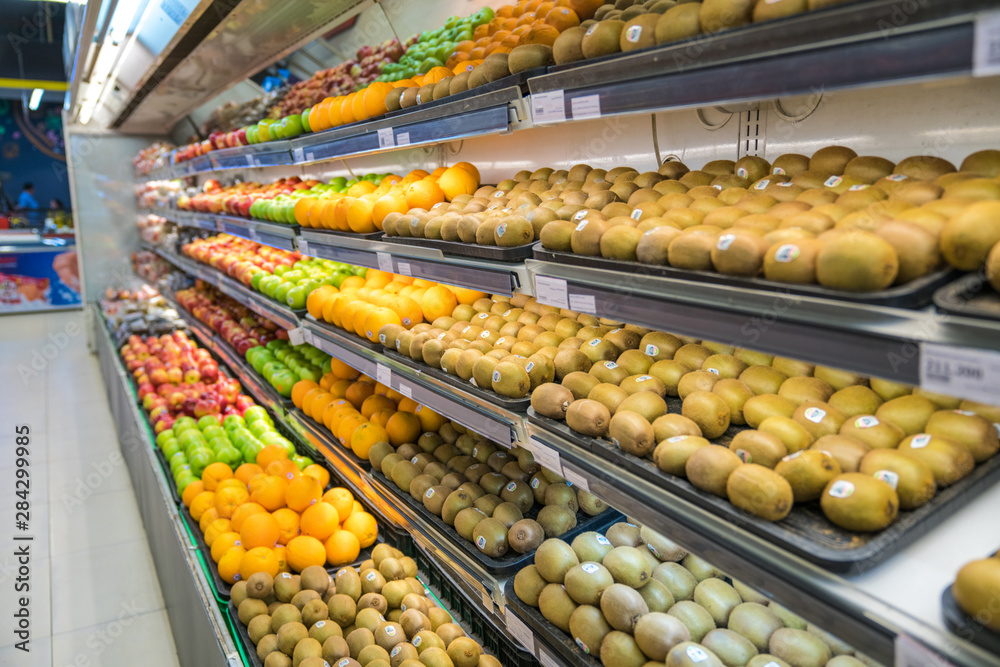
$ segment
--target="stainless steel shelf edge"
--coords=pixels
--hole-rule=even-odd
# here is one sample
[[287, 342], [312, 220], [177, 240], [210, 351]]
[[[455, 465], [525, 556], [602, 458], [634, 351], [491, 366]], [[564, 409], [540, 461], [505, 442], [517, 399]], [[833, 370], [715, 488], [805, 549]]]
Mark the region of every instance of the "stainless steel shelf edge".
[[213, 171], [259, 167], [284, 166], [292, 164], [291, 143], [288, 139], [270, 142], [235, 147], [211, 151], [208, 155]]
[[528, 422], [526, 427], [530, 437], [559, 453], [564, 474], [587, 481], [590, 491], [640, 523], [647, 524], [737, 579], [779, 601], [784, 606], [886, 665], [894, 664], [896, 636], [903, 634], [917, 640], [954, 664], [963, 666], [1000, 665], [1000, 656], [992, 656], [981, 649], [952, 635], [938, 631], [860, 590], [849, 582], [766, 542], [738, 526], [668, 494], [623, 470], [616, 469], [613, 476], [607, 474], [608, 462], [563, 440], [557, 435]]
[[305, 229], [300, 229], [299, 252], [313, 256], [377, 269], [390, 270], [395, 273], [493, 293], [512, 295], [515, 290], [524, 291], [530, 288], [531, 283], [524, 263], [505, 263], [446, 256], [438, 249], [323, 234]]
[[181, 664], [212, 664], [225, 665], [240, 664], [239, 654], [196, 554], [195, 547], [190, 544], [179, 513], [173, 503], [165, 475], [155, 457], [148, 427], [140, 413], [102, 317], [96, 312], [93, 318], [100, 365], [122, 448], [122, 454], [130, 473], [165, 603]]
[[523, 420], [520, 415], [506, 411], [483, 401], [472, 395], [455, 389], [348, 339], [326, 330], [307, 319], [302, 328], [306, 341], [365, 374], [383, 381], [387, 380], [391, 388], [489, 438], [507, 447], [519, 439], [524, 432]]
[[539, 276], [566, 280], [569, 295], [592, 296], [599, 316], [790, 357], [911, 384], [920, 384], [920, 342], [927, 342], [989, 350], [1000, 350], [1000, 323], [973, 320], [936, 313], [932, 309], [912, 310], [881, 307], [773, 292], [623, 273], [530, 260], [526, 263], [535, 281]]

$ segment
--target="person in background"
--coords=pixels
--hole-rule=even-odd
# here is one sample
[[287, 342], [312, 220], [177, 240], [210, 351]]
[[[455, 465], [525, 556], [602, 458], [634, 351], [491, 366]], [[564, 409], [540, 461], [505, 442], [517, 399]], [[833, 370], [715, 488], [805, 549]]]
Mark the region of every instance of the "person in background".
[[18, 199], [17, 209], [37, 209], [39, 206], [33, 195], [34, 191], [34, 185], [30, 182], [26, 182]]

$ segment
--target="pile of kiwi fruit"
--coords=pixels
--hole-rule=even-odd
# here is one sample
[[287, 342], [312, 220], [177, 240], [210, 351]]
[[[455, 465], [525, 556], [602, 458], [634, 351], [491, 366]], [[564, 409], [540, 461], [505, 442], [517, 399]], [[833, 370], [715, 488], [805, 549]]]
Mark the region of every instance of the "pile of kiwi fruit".
[[1000, 599], [1000, 550], [989, 558], [972, 561], [963, 566], [958, 572], [951, 592], [958, 606], [979, 624], [995, 633], [1000, 633], [1000, 616], [996, 613], [995, 600]]
[[570, 543], [557, 539], [545, 540], [536, 552], [534, 564], [519, 571], [513, 581], [514, 594], [525, 604], [538, 608], [544, 618], [569, 636], [583, 652], [598, 657], [605, 667], [642, 667], [647, 664], [674, 667], [868, 667], [878, 664], [834, 636], [813, 625], [740, 582], [729, 578], [709, 563], [648, 528], [625, 522], [612, 525], [604, 535], [593, 531], [580, 534]]
[[564, 31], [553, 44], [554, 60], [558, 65], [647, 48], [754, 23], [781, 18], [850, 1], [846, 0], [704, 0], [700, 2], [689, 0], [618, 0], [599, 6], [592, 18]]
[[500, 661], [491, 656], [454, 621], [449, 613], [425, 595], [425, 588], [416, 578], [417, 567], [414, 560], [381, 543], [373, 549], [372, 558], [358, 568], [342, 567], [333, 577], [320, 566], [311, 566], [298, 575], [286, 572], [272, 576], [266, 573], [257, 573], [233, 586], [231, 599], [264, 667], [444, 667], [501, 667]]
[[[879, 531], [894, 522], [900, 510], [912, 510], [931, 500], [938, 489], [958, 482], [999, 450], [1000, 408], [935, 394], [898, 383], [716, 343], [626, 325], [608, 326], [596, 338], [560, 349], [555, 360], [557, 382], [542, 384], [531, 395], [534, 412], [565, 423], [583, 436], [607, 439], [625, 453], [650, 460], [665, 474], [686, 478], [694, 487], [727, 499], [740, 509], [770, 521], [782, 520], [796, 503], [819, 501], [823, 513], [833, 524], [853, 532]], [[595, 360], [587, 351], [601, 349], [604, 356]]]
[[534, 389], [556, 378], [556, 359], [561, 347], [574, 346], [576, 342], [592, 338], [604, 330], [599, 319], [593, 316], [538, 303], [536, 298], [516, 293], [513, 297], [498, 295], [480, 299], [470, 305], [459, 305], [451, 316], [441, 317], [430, 323], [421, 323], [408, 329], [396, 324], [385, 325], [379, 332], [380, 341], [386, 348], [460, 378], [483, 390], [491, 391], [510, 399], [527, 398]]
[[436, 433], [428, 432], [421, 435], [417, 443], [406, 443], [395, 449], [388, 443], [378, 443], [370, 450], [369, 458], [373, 468], [455, 530], [461, 538], [473, 543], [484, 555], [496, 559], [533, 552], [544, 539], [562, 535], [576, 528], [579, 519], [599, 515], [608, 508], [604, 502], [587, 492], [566, 483], [564, 479], [536, 463], [530, 451], [516, 447], [506, 451], [482, 436], [463, 428], [461, 433], [453, 423], [447, 423]]

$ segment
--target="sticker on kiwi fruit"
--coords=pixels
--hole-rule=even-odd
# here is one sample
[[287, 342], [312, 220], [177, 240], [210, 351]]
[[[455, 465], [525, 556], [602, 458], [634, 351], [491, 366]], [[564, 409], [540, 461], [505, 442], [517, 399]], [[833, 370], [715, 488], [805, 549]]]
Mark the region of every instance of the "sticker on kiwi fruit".
[[384, 632], [386, 636], [390, 637], [394, 637], [396, 633], [395, 627], [392, 626], [392, 625], [388, 625], [384, 627]]
[[777, 183], [776, 185], [780, 187], [792, 187], [794, 184], [790, 181], [786, 182]]
[[974, 416], [975, 414], [974, 412], [958, 409], [957, 408], [954, 412], [961, 415], [968, 416]]
[[780, 167], [775, 167], [772, 169], [772, 173], [778, 175], [782, 175], [786, 174], [786, 172], [784, 168]]
[[596, 540], [599, 544], [606, 545], [610, 545], [611, 543], [610, 542], [605, 536], [601, 535], [597, 535]]
[[435, 492], [433, 488], [429, 488], [425, 494], [425, 498], [429, 499], [433, 497], [435, 494]]
[[540, 480], [536, 477], [531, 480], [530, 485], [532, 489], [536, 489], [538, 488], [540, 484]]
[[667, 442], [674, 443], [681, 442], [688, 439], [689, 435], [678, 435], [667, 438]]
[[366, 580], [371, 581], [369, 582], [374, 581], [376, 577], [376, 573], [374, 572], [370, 572], [365, 576]]
[[572, 220], [578, 222], [584, 219], [587, 215], [589, 211], [587, 209], [583, 209], [576, 212], [573, 216]]
[[638, 208], [636, 208], [631, 212], [630, 217], [635, 220], [637, 221], [641, 218], [642, 214], [642, 210]]
[[899, 478], [898, 474], [892, 471], [886, 470], [878, 470], [873, 474], [873, 478], [886, 482], [895, 490], [898, 484]]
[[379, 334], [379, 338], [380, 344], [384, 345], [386, 340], [386, 336], [383, 332]]
[[647, 344], [645, 348], [645, 354], [651, 356], [655, 356], [659, 354], [659, 349], [657, 345], [651, 344]]
[[529, 373], [533, 370], [534, 366], [534, 362], [528, 362], [525, 367], [525, 371]]
[[804, 417], [811, 422], [818, 424], [822, 422], [827, 413], [819, 408], [814, 407], [804, 410]]
[[843, 182], [843, 177], [834, 175], [829, 177], [823, 184], [827, 187], [836, 187]]
[[736, 239], [736, 236], [733, 234], [724, 234], [719, 237], [716, 246], [718, 250], [724, 251], [728, 250], [728, 249]]
[[[394, 658], [398, 655], [402, 648], [402, 645], [398, 645], [390, 651], [390, 658]], [[401, 611], [405, 611], [405, 605], [401, 605]]]
[[867, 184], [857, 184], [849, 187], [848, 190], [851, 191], [861, 191], [870, 188], [871, 186]]
[[697, 663], [702, 662], [709, 659], [708, 653], [703, 648], [696, 646], [689, 646], [686, 650], [686, 654], [691, 661]]
[[486, 544], [486, 539], [484, 535], [481, 535], [477, 538], [476, 543], [477, 545], [481, 550], [485, 548]]
[[496, 227], [496, 232], [499, 237], [502, 237], [505, 233], [507, 229], [507, 225], [504, 223], [502, 223]]
[[596, 29], [598, 24], [594, 22], [587, 30], [584, 36], [588, 36], [592, 34]]
[[743, 449], [737, 449], [735, 452], [738, 457], [744, 464], [748, 464], [752, 463], [752, 458], [751, 454], [747, 451]]
[[707, 371], [711, 373], [716, 375], [720, 375], [719, 369], [715, 368], [708, 368]]
[[612, 361], [605, 361], [603, 363], [606, 368], [610, 370], [616, 369], [618, 366], [616, 362]]
[[580, 221], [578, 225], [576, 226], [575, 231], [583, 231], [587, 225], [589, 221], [589, 220], [585, 219], [581, 221]]
[[485, 338], [483, 339], [489, 338], [489, 337], [492, 333], [492, 332], [488, 330], [484, 330], [486, 331], [481, 332], [479, 336], [481, 338]]
[[801, 455], [801, 451], [799, 451], [785, 456], [780, 460], [787, 462], [793, 460]]
[[595, 338], [588, 342], [589, 346], [595, 347], [599, 345], [602, 341], [604, 339], [596, 338]]
[[501, 378], [501, 374], [499, 371], [495, 370], [494, 371], [492, 376], [493, 382], [499, 382]]
[[908, 179], [908, 176], [904, 174], [892, 174], [894, 175], [887, 176], [886, 179], [892, 181], [896, 182], [900, 182]]
[[505, 486], [505, 490], [513, 492], [517, 489], [517, 485], [516, 481], [511, 481]]
[[344, 658], [337, 662], [337, 667], [348, 667], [349, 664], [350, 666], [351, 659], [347, 658]]
[[840, 480], [832, 484], [828, 492], [829, 495], [835, 498], [844, 499], [850, 497], [855, 491], [855, 486], [851, 482], [844, 480]]
[[420, 645], [421, 647], [422, 641], [422, 637], [418, 636], [415, 636], [411, 642], [413, 646], [419, 648]]
[[785, 244], [780, 246], [775, 253], [775, 261], [783, 263], [791, 262], [800, 256], [801, 251], [798, 245], [792, 244]]
[[575, 642], [578, 646], [584, 653], [588, 654], [590, 653], [589, 649], [586, 644], [579, 639], [580, 638], [575, 638]]
[[416, 464], [418, 460], [418, 456], [416, 454], [415, 456], [411, 458], [410, 462], [414, 464]]
[[627, 28], [625, 32], [625, 36], [626, 40], [632, 43], [636, 43], [640, 39], [642, 31], [642, 25], [632, 25]]
[[763, 190], [767, 188], [770, 182], [770, 179], [764, 179], [759, 181], [754, 185], [754, 189], [759, 190]]
[[593, 574], [597, 572], [599, 567], [596, 563], [588, 563], [590, 562], [581, 564], [581, 569], [588, 574]]
[[913, 437], [910, 444], [911, 448], [917, 449], [926, 447], [930, 443], [932, 436], [929, 434], [918, 434]]
[[855, 427], [861, 429], [868, 429], [877, 426], [880, 422], [876, 416], [869, 415], [859, 417], [855, 421]]

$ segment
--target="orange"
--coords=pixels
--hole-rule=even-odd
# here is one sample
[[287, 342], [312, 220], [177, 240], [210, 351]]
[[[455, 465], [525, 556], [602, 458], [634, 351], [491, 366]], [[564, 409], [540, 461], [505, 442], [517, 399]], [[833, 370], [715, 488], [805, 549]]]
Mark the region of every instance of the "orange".
[[319, 502], [323, 493], [323, 489], [318, 480], [313, 477], [306, 475], [300, 475], [289, 483], [286, 493], [286, 503], [289, 508], [298, 512], [302, 512], [311, 506]]
[[[477, 40], [489, 36], [489, 24], [481, 24], [474, 29], [473, 34], [473, 40]], [[473, 50], [469, 48], [466, 52]]]
[[320, 421], [324, 410], [327, 406], [340, 400], [331, 393], [326, 393], [314, 398], [311, 404], [309, 413], [316, 421]]
[[448, 201], [452, 201], [458, 196], [462, 194], [473, 195], [479, 187], [479, 181], [475, 179], [470, 171], [462, 168], [453, 166], [442, 173], [438, 179], [437, 183], [443, 192]]
[[239, 533], [231, 531], [218, 535], [213, 542], [211, 548], [211, 557], [215, 563], [219, 563], [221, 559], [231, 548], [241, 546], [240, 537]]
[[252, 515], [260, 513], [264, 513], [268, 510], [256, 502], [248, 502], [238, 507], [231, 518], [231, 525], [233, 530], [238, 532], [242, 527], [243, 522]]
[[547, 24], [534, 25], [531, 30], [522, 37], [522, 44], [543, 44], [551, 47], [559, 35], [560, 31], [554, 26]]
[[400, 411], [394, 414], [389, 420], [384, 431], [393, 447], [397, 447], [407, 443], [415, 443], [419, 437], [422, 431], [421, 423], [418, 417], [412, 413]]
[[220, 518], [216, 509], [213, 504], [213, 506], [207, 509], [202, 515], [199, 521], [199, 527], [203, 533], [214, 520]]
[[301, 528], [302, 534], [314, 537], [322, 541], [327, 539], [340, 526], [340, 519], [337, 510], [330, 504], [323, 502], [319, 502], [307, 508], [302, 514], [301, 521]]
[[362, 505], [356, 500], [353, 503], [353, 509], [352, 514], [355, 513], [361, 513], [365, 511]]
[[361, 413], [365, 418], [370, 419], [372, 414], [377, 411], [385, 409], [396, 410], [396, 403], [385, 396], [376, 393], [365, 399], [361, 407]]
[[322, 542], [314, 537], [301, 535], [292, 539], [286, 546], [286, 560], [290, 568], [295, 571], [300, 572], [310, 566], [316, 565], [321, 566], [326, 563], [326, 551]]
[[357, 233], [369, 233], [377, 231], [377, 228], [373, 221], [373, 203], [367, 199], [363, 198], [357, 198], [352, 200], [347, 209], [347, 220], [350, 230]]
[[357, 457], [364, 459], [368, 459], [371, 448], [378, 442], [388, 442], [389, 438], [387, 430], [375, 423], [367, 422], [356, 427], [351, 435], [350, 447]]
[[241, 579], [246, 580], [254, 574], [262, 572], [268, 574], [272, 577], [278, 573], [278, 559], [271, 548], [263, 547], [257, 547], [249, 550], [242, 556], [239, 568], [239, 572]]
[[296, 512], [287, 508], [283, 508], [274, 512], [272, 515], [277, 522], [279, 527], [279, 536], [278, 541], [280, 545], [285, 545], [293, 538], [300, 534], [300, 515]]
[[353, 112], [353, 103], [356, 93], [352, 93], [342, 98], [340, 110], [340, 117], [343, 125], [355, 122], [356, 119]]
[[[297, 407], [301, 407], [304, 395], [311, 390], [317, 388], [322, 388], [322, 385], [310, 380], [301, 380], [293, 386], [291, 397], [293, 404]], [[309, 296], [310, 300], [314, 294], [320, 290], [316, 290]], [[307, 298], [307, 309], [309, 302]], [[309, 314], [313, 314], [311, 310]]]
[[365, 286], [365, 279], [359, 276], [351, 276], [343, 281], [340, 288], [342, 292], [348, 289], [357, 289]]
[[[331, 367], [331, 371], [336, 378], [352, 380], [357, 378], [360, 374], [357, 370], [338, 359], [332, 359], [330, 363]], [[345, 283], [352, 278], [348, 278]]]
[[424, 321], [423, 311], [419, 303], [409, 297], [400, 295], [391, 298], [387, 303], [387, 307], [394, 311], [399, 317], [403, 326], [409, 328]]
[[355, 316], [353, 322], [353, 332], [362, 337], [366, 337], [365, 330], [365, 322], [369, 314], [377, 308], [375, 306], [367, 302], [355, 310]]
[[405, 196], [398, 193], [390, 193], [382, 196], [376, 200], [372, 209], [372, 220], [374, 224], [378, 229], [382, 229], [382, 224], [385, 217], [391, 212], [406, 213], [409, 209], [406, 203]]
[[379, 333], [383, 326], [390, 324], [402, 325], [402, 320], [398, 314], [392, 309], [384, 307], [378, 307], [368, 314], [364, 322], [364, 327], [365, 335], [371, 342], [379, 342]]
[[278, 573], [290, 573], [291, 571], [287, 563], [286, 547], [282, 545], [276, 545], [273, 549], [275, 556], [278, 561]]
[[340, 442], [345, 448], [349, 448], [354, 430], [358, 427], [369, 422], [362, 416], [358, 414], [346, 417], [342, 420], [338, 427], [336, 435]]
[[365, 102], [364, 91], [359, 91], [353, 94], [353, 99], [351, 104], [351, 108], [353, 116], [356, 121], [366, 120], [369, 116], [369, 115], [365, 107]]
[[204, 533], [204, 540], [207, 546], [211, 547], [214, 542], [220, 535], [231, 532], [231, 523], [229, 519], [221, 518], [212, 522], [208, 527]]
[[442, 286], [435, 286], [427, 289], [420, 302], [424, 317], [427, 321], [432, 322], [439, 317], [450, 316], [458, 304], [458, 301], [454, 293]]
[[537, 18], [535, 12], [531, 11], [530, 12], [526, 12], [519, 17], [517, 21], [517, 26], [523, 25], [527, 25], [534, 24]]
[[284, 447], [277, 445], [266, 445], [257, 455], [255, 463], [259, 466], [264, 469], [273, 462], [279, 460], [288, 460], [288, 452]]
[[373, 288], [381, 288], [388, 284], [393, 278], [393, 274], [385, 271], [370, 269], [365, 274], [366, 287]]
[[250, 549], [257, 547], [273, 547], [280, 537], [281, 530], [277, 521], [271, 514], [259, 513], [251, 516], [244, 521], [240, 530], [241, 540], [244, 547]]
[[551, 25], [561, 32], [571, 27], [579, 25], [580, 20], [576, 13], [573, 9], [566, 7], [556, 7], [549, 10], [544, 19], [545, 23]]
[[255, 475], [263, 473], [263, 469], [258, 465], [254, 463], [245, 463], [240, 465], [235, 472], [235, 478], [248, 485], [250, 481]]
[[249, 488], [251, 501], [257, 503], [268, 511], [273, 511], [285, 506], [285, 493], [287, 486], [286, 478], [269, 475], [263, 475], [252, 479]]
[[406, 189], [405, 200], [408, 207], [413, 208], [423, 208], [429, 210], [436, 204], [445, 201], [445, 195], [442, 189], [436, 183], [426, 180], [421, 180], [412, 184]]
[[359, 557], [361, 546], [358, 537], [351, 532], [346, 530], [337, 530], [329, 536], [325, 543], [326, 562], [335, 566], [352, 564]]
[[330, 474], [323, 466], [316, 464], [311, 464], [302, 469], [302, 474], [304, 475], [313, 477], [318, 480], [321, 486], [325, 488], [329, 484], [330, 478]]
[[299, 199], [296, 202], [293, 209], [293, 214], [297, 223], [304, 226], [309, 226], [308, 212], [317, 204], [318, 200], [316, 197], [310, 197], [306, 196]]
[[460, 287], [452, 287], [451, 290], [456, 297], [458, 304], [471, 305], [479, 299], [488, 298], [487, 294], [479, 291]]
[[237, 488], [230, 487], [216, 492], [215, 503], [215, 507], [219, 516], [225, 519], [231, 518], [237, 507], [241, 505], [249, 500], [249, 494], [246, 488], [241, 487]]
[[327, 109], [325, 126], [330, 127], [336, 127], [344, 123], [343, 117], [341, 112], [344, 96], [339, 96], [332, 99]]
[[425, 432], [438, 432], [443, 425], [449, 421], [446, 417], [442, 416], [426, 406], [421, 405], [416, 408], [414, 413], [418, 418], [421, 425], [421, 429]]
[[189, 508], [194, 497], [206, 490], [202, 481], [198, 480], [188, 485], [185, 489], [182, 495], [182, 503]]
[[396, 412], [393, 410], [379, 410], [372, 414], [370, 421], [378, 424], [384, 428], [387, 424], [389, 419]]
[[346, 393], [352, 382], [351, 380], [336, 380], [329, 386], [329, 392], [337, 396], [337, 401], [327, 405], [327, 409], [332, 405], [338, 404], [340, 400], [344, 400], [346, 403]]
[[394, 88], [391, 84], [384, 82], [372, 82], [363, 92], [363, 104], [368, 118], [379, 116], [385, 114], [387, 110], [385, 101], [387, 94]]
[[241, 579], [239, 571], [239, 567], [246, 550], [241, 546], [234, 546], [224, 553], [218, 562], [218, 566], [220, 577], [228, 583], [232, 584]]
[[[307, 298], [307, 309], [310, 315], [317, 319], [321, 319], [323, 308], [331, 296], [338, 293], [337, 288], [331, 285], [324, 285], [317, 289], [312, 291]], [[308, 390], [303, 389], [302, 393]], [[316, 386], [315, 382], [312, 386]]]
[[321, 378], [319, 384], [320, 387], [329, 392], [331, 386], [336, 379], [334, 375], [330, 372], [326, 372]]
[[342, 419], [352, 413], [358, 412], [344, 399], [339, 399], [337, 401], [328, 405], [323, 414], [323, 423], [331, 432], [335, 433]]
[[463, 71], [467, 71], [466, 66], [477, 60], [483, 60], [487, 55], [485, 47], [478, 47], [470, 51], [469, 54], [470, 60], [465, 63], [460, 63], [458, 67], [460, 68], [459, 74]]
[[286, 459], [273, 462], [266, 469], [266, 473], [271, 476], [282, 478], [290, 482], [301, 475], [301, 473], [296, 464], [290, 460]]
[[189, 508], [192, 517], [195, 521], [199, 521], [204, 513], [210, 508], [214, 508], [214, 492], [208, 491], [203, 491], [194, 497]]
[[221, 481], [216, 488], [215, 493], [218, 495], [220, 491], [229, 488], [234, 488], [247, 490], [247, 485], [243, 481], [234, 477], [232, 478]]
[[406, 397], [402, 397], [397, 401], [398, 405], [398, 410], [403, 412], [416, 413], [416, 408], [420, 406], [413, 399]]
[[[566, 0], [570, 8], [572, 8], [579, 17], [581, 21], [592, 19], [595, 15], [598, 9], [604, 4], [604, 0]], [[563, 0], [560, 0], [559, 5], [564, 4]]]
[[[312, 417], [315, 411], [313, 406], [318, 403], [319, 405], [324, 406], [330, 401], [335, 399], [329, 392], [314, 393], [310, 392], [303, 401], [302, 409], [308, 416]], [[265, 469], [268, 467], [265, 464]]]
[[365, 400], [374, 393], [374, 385], [368, 382], [358, 381], [352, 384], [347, 390], [346, 399], [356, 408], [360, 408]]
[[322, 498], [323, 502], [332, 505], [337, 511], [341, 522], [345, 520], [352, 512], [354, 499], [352, 494], [348, 489], [340, 487], [335, 487], [326, 491]]
[[366, 548], [375, 542], [378, 530], [376, 521], [374, 517], [366, 512], [362, 511], [352, 513], [343, 524], [343, 528], [356, 536], [362, 548]]

